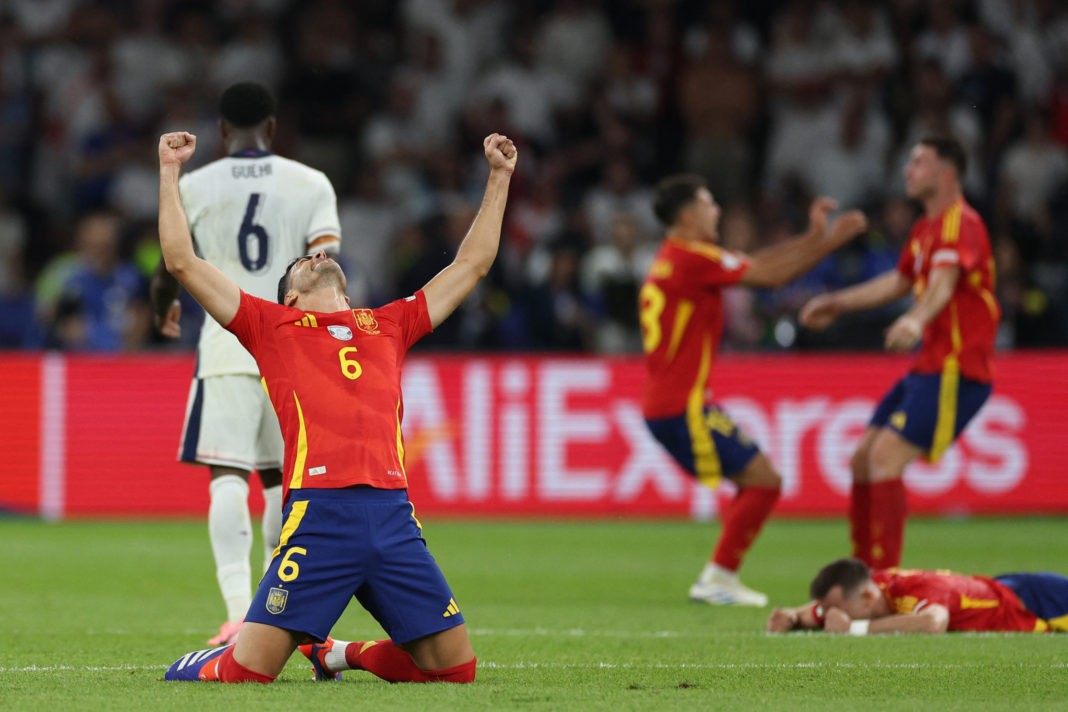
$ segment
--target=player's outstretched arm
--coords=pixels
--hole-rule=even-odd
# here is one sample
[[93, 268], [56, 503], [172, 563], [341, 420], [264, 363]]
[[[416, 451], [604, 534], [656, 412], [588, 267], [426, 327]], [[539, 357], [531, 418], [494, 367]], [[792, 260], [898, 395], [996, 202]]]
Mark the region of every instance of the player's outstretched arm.
[[802, 326], [817, 331], [823, 330], [830, 326], [840, 314], [878, 307], [903, 297], [911, 287], [911, 281], [895, 269], [854, 286], [845, 289], [818, 295], [807, 302], [800, 312], [799, 319]]
[[885, 347], [891, 351], [906, 351], [912, 349], [921, 338], [926, 325], [942, 311], [950, 300], [958, 282], [961, 272], [958, 266], [938, 267], [931, 271], [926, 289], [911, 308], [897, 319], [887, 330], [885, 337]]
[[517, 150], [511, 140], [499, 134], [492, 134], [484, 139], [484, 151], [490, 166], [490, 172], [481, 206], [452, 263], [430, 280], [423, 288], [432, 325], [436, 327], [452, 313], [488, 272], [497, 254], [510, 181], [517, 161]]
[[160, 333], [169, 338], [177, 338], [181, 336], [180, 320], [181, 316], [181, 307], [178, 297], [181, 287], [177, 280], [167, 271], [165, 261], [161, 258], [150, 281], [149, 291], [155, 326]]
[[949, 616], [948, 609], [940, 604], [929, 604], [918, 612], [888, 615], [863, 621], [854, 620], [845, 612], [837, 608], [830, 608], [825, 613], [826, 618], [824, 628], [828, 633], [847, 634], [922, 633], [935, 634], [948, 631]]
[[867, 230], [867, 219], [861, 211], [854, 210], [844, 213], [833, 222], [828, 232], [827, 223], [829, 213], [835, 209], [837, 204], [833, 199], [822, 197], [812, 202], [809, 212], [809, 226], [805, 233], [784, 242], [758, 251], [752, 255], [750, 265], [741, 281], [748, 286], [756, 287], [777, 288], [782, 286], [815, 267], [824, 257]]
[[181, 167], [194, 154], [196, 137], [186, 131], [162, 134], [159, 143], [160, 181], [159, 231], [163, 260], [167, 270], [204, 308], [221, 325], [229, 324], [236, 314], [240, 303], [240, 289], [217, 268], [195, 254], [187, 219], [181, 202], [178, 184]]

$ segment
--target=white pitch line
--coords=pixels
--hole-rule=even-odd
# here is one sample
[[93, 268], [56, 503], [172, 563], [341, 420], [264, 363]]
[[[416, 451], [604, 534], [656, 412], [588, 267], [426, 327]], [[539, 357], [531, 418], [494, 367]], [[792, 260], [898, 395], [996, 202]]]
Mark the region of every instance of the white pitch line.
[[546, 637], [551, 636], [574, 637], [608, 637], [631, 638], [666, 638], [689, 637], [706, 637], [700, 635], [667, 630], [653, 631], [597, 630], [589, 630], [580, 628], [562, 629], [548, 629], [544, 628], [526, 629], [508, 629], [474, 628], [469, 631], [473, 635], [514, 637], [527, 636]]
[[[692, 670], [763, 670], [822, 669], [871, 669], [894, 670], [930, 669], [934, 670], [986, 668], [992, 667], [990, 662], [962, 663], [855, 663], [832, 662], [764, 663], [615, 663], [604, 662], [584, 663], [526, 662], [506, 664], [479, 661], [479, 668], [516, 670], [521, 669], [633, 669], [644, 670], [649, 669]], [[1068, 669], [1068, 663], [1052, 663], [1048, 665], [1039, 665], [1016, 663], [1007, 666], [1023, 669], [1036, 669], [1040, 668], [1059, 669]]]
[[[580, 663], [537, 662], [499, 663], [486, 661], [478, 663], [480, 668], [502, 670], [557, 669], [604, 670], [800, 670], [808, 669], [840, 670], [868, 669], [893, 670], [954, 670], [992, 667], [990, 662], [960, 663], [857, 663], [835, 662], [759, 663], [620, 663], [602, 662]], [[49, 672], [108, 672], [155, 671], [167, 669], [165, 665], [74, 666], [66, 665], [44, 666], [32, 665], [19, 667], [0, 667], [0, 673]], [[1017, 663], [1005, 665], [1010, 668], [1063, 670], [1068, 668], [1068, 663], [1053, 663], [1046, 665]]]
[[15, 672], [114, 672], [144, 670], [165, 670], [169, 666], [163, 665], [128, 665], [106, 666], [82, 666], [60, 665], [48, 666], [31, 665], [19, 667], [0, 667], [0, 673]]

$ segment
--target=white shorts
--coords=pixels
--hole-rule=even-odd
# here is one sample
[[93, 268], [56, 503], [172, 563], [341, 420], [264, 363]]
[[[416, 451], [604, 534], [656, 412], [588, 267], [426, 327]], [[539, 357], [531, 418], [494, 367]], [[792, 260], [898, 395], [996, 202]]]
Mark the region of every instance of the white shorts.
[[249, 471], [282, 467], [284, 446], [276, 415], [259, 378], [247, 375], [226, 375], [194, 379], [190, 389], [178, 458], [183, 462], [232, 467]]

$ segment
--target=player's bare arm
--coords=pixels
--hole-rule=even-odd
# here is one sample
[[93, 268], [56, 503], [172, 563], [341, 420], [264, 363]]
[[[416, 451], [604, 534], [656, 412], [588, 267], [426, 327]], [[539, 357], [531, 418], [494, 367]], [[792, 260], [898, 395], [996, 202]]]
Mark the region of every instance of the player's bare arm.
[[827, 230], [828, 215], [838, 206], [833, 199], [822, 197], [812, 201], [809, 212], [809, 225], [806, 232], [787, 241], [761, 250], [752, 255], [750, 265], [742, 279], [743, 284], [754, 287], [778, 288], [810, 270], [826, 256], [866, 230], [867, 220], [864, 214], [857, 210], [848, 211], [836, 219]]
[[860, 284], [844, 289], [819, 295], [808, 301], [801, 310], [799, 318], [802, 325], [811, 330], [820, 331], [827, 328], [843, 313], [868, 309], [884, 305], [902, 297], [908, 293], [912, 282], [896, 270], [891, 270]]
[[[949, 620], [948, 609], [938, 604], [929, 604], [916, 613], [895, 614], [873, 618], [869, 621], [862, 622], [859, 630], [866, 634], [907, 633], [926, 633], [931, 634], [947, 632]], [[824, 630], [829, 633], [842, 634], [857, 634], [858, 629], [853, 626], [859, 621], [850, 618], [849, 614], [838, 608], [832, 607], [825, 610], [825, 619]]]
[[481, 206], [452, 263], [430, 280], [423, 288], [432, 326], [436, 327], [452, 313], [488, 272], [497, 254], [510, 181], [517, 161], [517, 149], [511, 140], [499, 134], [492, 134], [484, 139], [484, 151], [490, 166], [490, 172]]
[[188, 132], [175, 132], [162, 135], [159, 142], [160, 182], [159, 231], [163, 260], [167, 270], [204, 308], [219, 324], [228, 324], [236, 314], [240, 303], [240, 290], [222, 271], [196, 255], [186, 216], [181, 201], [178, 184], [181, 166], [191, 158], [195, 150], [196, 137]]
[[766, 624], [766, 632], [775, 633], [781, 633], [795, 630], [820, 628], [821, 623], [814, 617], [814, 601], [801, 606], [788, 608], [775, 608], [770, 614]]
[[165, 263], [161, 258], [150, 281], [150, 300], [154, 316], [155, 327], [164, 336], [170, 338], [177, 338], [181, 336], [180, 320], [181, 316], [181, 307], [178, 297], [181, 286], [175, 278], [167, 271]]
[[949, 302], [959, 280], [961, 270], [958, 266], [938, 267], [930, 272], [927, 287], [909, 310], [894, 321], [887, 330], [885, 337], [885, 347], [891, 351], [906, 351], [912, 349], [921, 339], [926, 325], [938, 315]]

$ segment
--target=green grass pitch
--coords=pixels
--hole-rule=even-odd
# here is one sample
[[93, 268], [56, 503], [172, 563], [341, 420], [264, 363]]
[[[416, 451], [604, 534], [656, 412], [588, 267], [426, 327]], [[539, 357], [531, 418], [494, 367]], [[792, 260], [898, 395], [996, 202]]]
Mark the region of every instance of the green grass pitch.
[[[424, 520], [425, 534], [454, 589], [466, 617], [479, 660], [478, 682], [468, 686], [390, 685], [364, 673], [350, 672], [340, 684], [311, 682], [309, 665], [297, 654], [273, 686], [163, 683], [164, 668], [184, 653], [201, 647], [223, 618], [204, 522], [73, 522], [49, 524], [31, 520], [3, 519], [0, 600], [0, 710], [291, 710], [298, 709], [523, 710], [647, 710], [852, 709], [1019, 710], [1064, 709], [1068, 699], [1068, 636], [969, 634], [851, 638], [805, 633], [771, 637], [762, 632], [767, 610], [710, 607], [687, 602], [686, 591], [709, 552], [719, 525], [674, 521], [513, 522]], [[1068, 518], [911, 520], [907, 536], [906, 565], [993, 574], [1016, 570], [1068, 570]], [[847, 550], [845, 522], [774, 519], [755, 546], [744, 569], [744, 580], [779, 604], [799, 603], [815, 568]], [[361, 639], [383, 635], [375, 623], [354, 603], [335, 629], [339, 638]]]

